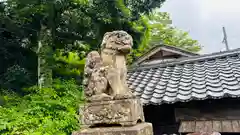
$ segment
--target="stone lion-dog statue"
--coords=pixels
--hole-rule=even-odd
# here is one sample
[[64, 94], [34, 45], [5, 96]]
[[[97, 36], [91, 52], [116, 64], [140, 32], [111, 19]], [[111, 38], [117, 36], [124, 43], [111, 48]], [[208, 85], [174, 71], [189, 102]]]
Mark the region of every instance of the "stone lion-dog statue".
[[129, 89], [126, 81], [127, 77], [127, 72], [126, 57], [130, 52], [133, 44], [133, 40], [131, 36], [127, 32], [123, 31], [114, 31], [105, 33], [102, 41], [100, 53], [96, 51], [92, 51], [87, 55], [85, 67], [84, 72], [84, 89], [85, 95], [88, 101], [99, 100], [105, 100], [118, 99], [129, 98], [134, 97], [133, 93]]

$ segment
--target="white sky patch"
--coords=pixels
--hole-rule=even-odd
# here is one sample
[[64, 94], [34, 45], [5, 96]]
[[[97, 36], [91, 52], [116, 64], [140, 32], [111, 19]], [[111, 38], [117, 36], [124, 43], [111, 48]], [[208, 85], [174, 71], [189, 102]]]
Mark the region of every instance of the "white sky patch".
[[240, 12], [240, 0], [200, 0], [201, 2], [199, 3], [201, 8], [200, 12], [203, 18], [201, 19], [212, 19], [216, 17], [216, 18], [223, 19], [228, 19], [236, 17], [238, 17]]
[[204, 46], [201, 53], [209, 53], [222, 51], [226, 47], [222, 42], [223, 36], [222, 27], [225, 26], [227, 32], [230, 49], [240, 48], [240, 37], [239, 39], [240, 33], [240, 0], [167, 0], [161, 9], [161, 11], [170, 13], [170, 15], [173, 21], [173, 25], [185, 31], [189, 31], [191, 38], [198, 40], [200, 44]]
[[222, 14], [230, 13], [234, 13], [238, 12], [239, 14], [240, 10], [239, 9], [240, 5], [240, 1], [238, 0], [200, 0], [204, 2], [202, 2], [202, 6], [204, 6], [204, 9], [213, 13], [224, 13]]

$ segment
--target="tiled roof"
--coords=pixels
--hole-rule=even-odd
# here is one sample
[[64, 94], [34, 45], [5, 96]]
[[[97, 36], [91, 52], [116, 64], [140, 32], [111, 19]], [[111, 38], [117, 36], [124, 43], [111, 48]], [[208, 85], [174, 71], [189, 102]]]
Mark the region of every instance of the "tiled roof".
[[134, 92], [141, 99], [144, 104], [155, 104], [170, 103], [174, 103], [179, 101], [184, 102], [191, 100], [202, 100], [210, 98], [235, 97], [240, 97], [240, 48], [235, 50], [229, 51], [207, 55], [203, 55], [189, 58], [184, 58], [169, 62], [158, 64], [146, 65], [148, 66], [135, 67], [129, 70], [128, 75], [128, 85]]

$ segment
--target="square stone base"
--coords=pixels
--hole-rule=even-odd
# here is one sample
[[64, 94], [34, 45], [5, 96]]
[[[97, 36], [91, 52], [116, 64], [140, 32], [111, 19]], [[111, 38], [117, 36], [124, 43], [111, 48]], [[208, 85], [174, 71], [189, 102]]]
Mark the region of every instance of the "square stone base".
[[81, 109], [80, 113], [82, 126], [86, 127], [106, 125], [110, 124], [126, 126], [131, 126], [136, 124], [139, 122], [144, 122], [144, 115], [142, 105], [139, 99], [133, 98], [135, 99], [126, 99], [118, 100], [104, 101], [92, 102], [88, 103], [83, 107], [79, 109]]
[[152, 123], [141, 123], [134, 126], [128, 127], [108, 127], [96, 128], [92, 128], [84, 129], [80, 131], [73, 132], [72, 135], [153, 135]]

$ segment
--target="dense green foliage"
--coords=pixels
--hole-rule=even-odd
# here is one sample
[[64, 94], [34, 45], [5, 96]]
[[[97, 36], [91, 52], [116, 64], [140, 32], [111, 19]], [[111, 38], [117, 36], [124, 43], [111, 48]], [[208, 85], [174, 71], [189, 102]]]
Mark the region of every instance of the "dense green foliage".
[[[77, 116], [78, 105], [83, 102], [81, 83], [86, 54], [92, 50], [98, 50], [104, 33], [109, 31], [118, 30], [124, 30], [133, 36], [134, 42], [133, 50], [129, 58], [129, 64], [141, 55], [155, 43], [159, 44], [161, 42], [168, 45], [177, 46], [187, 50], [196, 52], [201, 49], [197, 42], [188, 37], [188, 33], [180, 31], [168, 24], [163, 23], [162, 20], [171, 20], [168, 14], [157, 12], [157, 8], [160, 7], [165, 0], [56, 0], [49, 0], [45, 1], [37, 0], [8, 0], [0, 3], [0, 98], [0, 134], [7, 135], [37, 135], [70, 134], [79, 127]], [[39, 79], [41, 84], [42, 88], [37, 85]]]
[[77, 116], [77, 111], [80, 103], [83, 102], [83, 94], [80, 87], [72, 80], [68, 81], [63, 81], [57, 80], [52, 84], [52, 88], [44, 88], [40, 90], [36, 87], [25, 89], [29, 94], [22, 97], [9, 93], [4, 96], [5, 102], [8, 102], [4, 106], [0, 106], [0, 134], [3, 135], [53, 135], [55, 134], [60, 135], [64, 135], [71, 134], [71, 132], [78, 129], [79, 127]]

